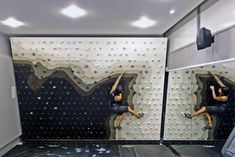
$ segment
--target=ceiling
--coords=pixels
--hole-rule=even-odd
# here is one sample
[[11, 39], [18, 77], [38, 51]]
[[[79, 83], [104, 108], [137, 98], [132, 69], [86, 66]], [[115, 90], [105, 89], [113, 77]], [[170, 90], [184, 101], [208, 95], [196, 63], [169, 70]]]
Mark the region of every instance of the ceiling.
[[[0, 23], [0, 32], [10, 35], [98, 35], [152, 35], [161, 35], [192, 10], [204, 0], [0, 0], [0, 22], [12, 16], [26, 23], [26, 25], [18, 28], [11, 28]], [[80, 7], [88, 11], [87, 15], [83, 17], [75, 19], [68, 18], [60, 13], [61, 9], [72, 4], [76, 4]], [[137, 20], [144, 15], [149, 17], [149, 18], [158, 21], [155, 26], [145, 29], [133, 27], [130, 23]], [[172, 15], [168, 13], [171, 9], [175, 9], [175, 14]]]

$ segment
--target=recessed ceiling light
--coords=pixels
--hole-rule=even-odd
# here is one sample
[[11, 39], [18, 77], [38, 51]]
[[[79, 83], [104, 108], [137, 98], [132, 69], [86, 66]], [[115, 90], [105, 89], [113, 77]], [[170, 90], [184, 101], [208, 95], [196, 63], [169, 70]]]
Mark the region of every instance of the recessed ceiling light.
[[131, 24], [135, 26], [143, 29], [148, 28], [156, 24], [156, 22], [155, 21], [148, 18], [148, 17], [143, 16], [138, 20], [133, 22], [133, 23]]
[[71, 5], [61, 10], [62, 14], [63, 14], [69, 17], [73, 18], [77, 18], [83, 16], [87, 14], [86, 10], [83, 9], [75, 5]]
[[1, 22], [6, 25], [14, 28], [19, 27], [24, 25], [24, 23], [18, 20], [13, 17], [10, 17], [5, 20]]
[[174, 8], [173, 10], [172, 8], [169, 13], [172, 14], [176, 13], [175, 12]]

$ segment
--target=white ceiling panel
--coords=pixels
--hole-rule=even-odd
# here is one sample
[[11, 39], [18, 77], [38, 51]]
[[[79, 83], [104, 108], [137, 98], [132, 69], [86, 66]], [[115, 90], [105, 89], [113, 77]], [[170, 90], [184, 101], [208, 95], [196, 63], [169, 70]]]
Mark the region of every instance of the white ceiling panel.
[[[89, 0], [81, 0], [77, 1], [65, 0], [0, 0], [0, 21], [6, 20], [9, 17], [14, 17], [17, 19], [26, 23], [26, 25], [16, 28], [11, 28], [0, 23], [0, 32], [13, 35], [53, 35], [57, 34], [62, 35], [92, 35], [97, 34], [106, 35], [113, 34], [111, 35], [119, 34], [126, 35], [124, 34], [132, 35], [136, 34], [141, 35], [158, 35], [162, 34], [198, 5], [204, 0]], [[87, 11], [87, 15], [79, 18], [68, 18], [60, 13], [61, 9], [70, 5], [75, 4]], [[151, 19], [156, 21], [156, 25], [146, 29], [135, 28], [130, 23], [138, 19], [142, 16], [146, 16]], [[175, 14], [172, 15], [168, 13], [171, 9], [175, 9]]]

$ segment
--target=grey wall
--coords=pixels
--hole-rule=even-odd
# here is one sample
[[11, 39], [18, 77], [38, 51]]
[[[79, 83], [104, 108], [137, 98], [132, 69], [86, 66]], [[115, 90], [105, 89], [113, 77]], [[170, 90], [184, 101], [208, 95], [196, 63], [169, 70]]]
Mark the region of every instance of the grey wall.
[[21, 135], [21, 129], [17, 98], [16, 94], [15, 81], [14, 72], [11, 54], [9, 40], [9, 38], [1, 34], [0, 35], [0, 153], [3, 148]]
[[10, 45], [9, 38], [6, 36], [0, 33], [0, 56], [11, 56]]
[[211, 62], [219, 61], [228, 59], [235, 58], [235, 27], [232, 27], [228, 29], [215, 35], [215, 42], [211, 47], [198, 51], [196, 45], [196, 43], [191, 44], [180, 49], [174, 51], [168, 54], [168, 66], [167, 64], [168, 70], [170, 70], [180, 68], [197, 65], [204, 64]]

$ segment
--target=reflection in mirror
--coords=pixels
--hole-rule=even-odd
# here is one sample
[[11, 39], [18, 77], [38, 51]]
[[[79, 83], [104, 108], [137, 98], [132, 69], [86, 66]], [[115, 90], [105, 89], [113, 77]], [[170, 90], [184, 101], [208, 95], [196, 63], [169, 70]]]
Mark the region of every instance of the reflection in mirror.
[[235, 87], [235, 60], [227, 61], [198, 67], [194, 67], [186, 69], [176, 70], [170, 71], [169, 74], [167, 99], [166, 114], [166, 119], [164, 136], [165, 140], [226, 140], [234, 126], [235, 121], [234, 117]]

